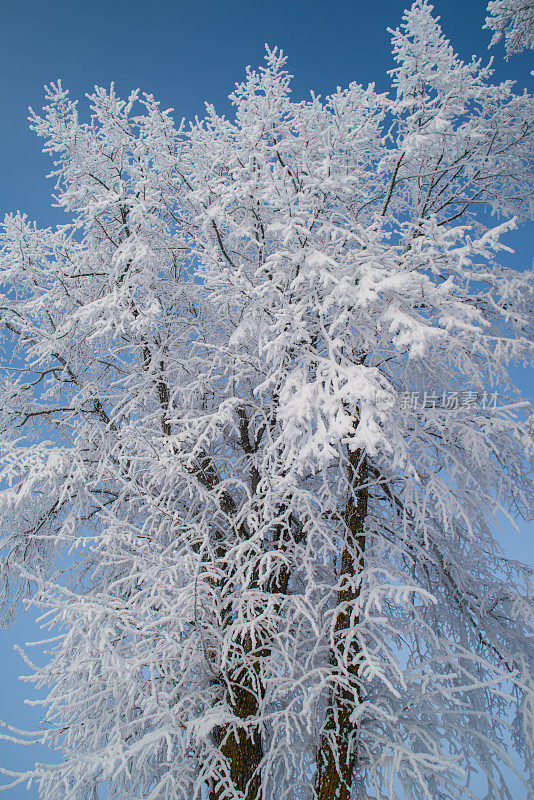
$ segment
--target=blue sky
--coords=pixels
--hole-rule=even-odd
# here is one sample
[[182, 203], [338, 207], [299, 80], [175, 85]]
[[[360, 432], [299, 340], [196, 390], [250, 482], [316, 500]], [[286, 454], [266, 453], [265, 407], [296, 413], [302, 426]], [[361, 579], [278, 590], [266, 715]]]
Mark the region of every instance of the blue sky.
[[[43, 84], [59, 79], [79, 98], [96, 84], [107, 86], [113, 80], [120, 95], [138, 87], [155, 95], [165, 107], [174, 107], [176, 118], [202, 115], [205, 99], [222, 109], [235, 82], [242, 78], [246, 65], [261, 63], [265, 43], [281, 46], [289, 57], [289, 69], [294, 75], [294, 96], [305, 98], [311, 89], [323, 95], [352, 81], [364, 84], [374, 81], [380, 90], [387, 89], [387, 69], [392, 68], [388, 27], [397, 27], [408, 0], [268, 0], [208, 0], [195, 4], [178, 0], [92, 0], [86, 3], [63, 0], [3, 2], [0, 40], [0, 79], [3, 123], [0, 127], [0, 213], [21, 209], [44, 226], [63, 221], [63, 213], [50, 207], [51, 182], [44, 178], [50, 167], [49, 159], [41, 154], [42, 143], [27, 129], [27, 107], [41, 108]], [[34, 696], [30, 687], [17, 679], [26, 669], [13, 644], [43, 637], [31, 619], [21, 620], [6, 634], [0, 633], [0, 717], [14, 725], [32, 728], [38, 724], [39, 710], [23, 706], [24, 697]], [[489, 31], [482, 31], [486, 0], [434, 0], [445, 31], [462, 57], [469, 58], [473, 52], [488, 58]], [[531, 52], [505, 61], [502, 46], [493, 50], [497, 79], [515, 78], [521, 88], [530, 84]], [[41, 758], [33, 748], [20, 749], [0, 741], [0, 764], [12, 770], [30, 765], [34, 757]], [[528, 528], [519, 536], [504, 535], [503, 540], [511, 557], [534, 561], [534, 548]], [[532, 246], [525, 231], [515, 238], [517, 254], [510, 262], [523, 269], [532, 265]], [[8, 791], [6, 800], [28, 800], [39, 795], [22, 787]], [[533, 377], [523, 372], [517, 376], [527, 395], [534, 396]]]

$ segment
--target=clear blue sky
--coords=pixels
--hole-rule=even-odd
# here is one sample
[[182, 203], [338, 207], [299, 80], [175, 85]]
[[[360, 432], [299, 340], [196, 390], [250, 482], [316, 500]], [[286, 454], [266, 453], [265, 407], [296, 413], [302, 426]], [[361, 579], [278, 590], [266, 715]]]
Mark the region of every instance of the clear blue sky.
[[[388, 27], [396, 27], [409, 0], [207, 0], [196, 3], [180, 0], [92, 0], [83, 3], [76, 0], [3, 0], [0, 37], [0, 71], [2, 122], [0, 129], [0, 213], [21, 209], [44, 226], [63, 221], [62, 213], [50, 207], [51, 182], [44, 179], [51, 162], [40, 153], [42, 144], [27, 128], [27, 107], [41, 108], [43, 84], [60, 78], [77, 98], [97, 84], [107, 86], [113, 80], [120, 95], [136, 87], [153, 93], [165, 107], [174, 107], [176, 118], [202, 115], [205, 99], [222, 109], [234, 83], [242, 78], [245, 66], [262, 62], [265, 43], [281, 46], [289, 57], [289, 70], [295, 75], [294, 96], [305, 98], [311, 89], [323, 95], [352, 81], [364, 84], [374, 81], [379, 89], [387, 89], [386, 70], [392, 67]], [[0, 633], [0, 718], [20, 727], [36, 728], [40, 711], [23, 706], [23, 698], [33, 696], [31, 687], [16, 678], [27, 670], [12, 644], [43, 637], [31, 620], [21, 620], [6, 634]], [[435, 9], [442, 16], [442, 26], [461, 56], [468, 59], [474, 53], [488, 58], [489, 31], [482, 31], [487, 0], [434, 0]], [[526, 53], [504, 62], [502, 46], [493, 49], [497, 79], [515, 78], [521, 88], [531, 83], [532, 53]], [[42, 757], [33, 747], [24, 750], [0, 741], [0, 762], [5, 768], [19, 769]], [[533, 561], [532, 528], [518, 537], [505, 536], [506, 546], [512, 557]], [[532, 265], [532, 247], [525, 232], [516, 239], [517, 255], [510, 262], [524, 268]], [[6, 800], [32, 800], [39, 795], [22, 787], [5, 794]], [[528, 396], [534, 396], [533, 378], [523, 373], [518, 377]]]

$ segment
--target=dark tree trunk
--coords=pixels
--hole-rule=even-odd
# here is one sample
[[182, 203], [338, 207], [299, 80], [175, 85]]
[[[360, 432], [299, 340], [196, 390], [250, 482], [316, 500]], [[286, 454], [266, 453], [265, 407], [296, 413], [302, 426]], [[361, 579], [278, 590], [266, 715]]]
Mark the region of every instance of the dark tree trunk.
[[[262, 800], [260, 767], [263, 754], [261, 735], [257, 725], [250, 724], [252, 719], [258, 716], [259, 709], [258, 698], [258, 686], [251, 680], [252, 676], [244, 670], [234, 676], [231, 686], [229, 703], [233, 714], [248, 725], [232, 730], [217, 728], [214, 732], [215, 738], [219, 745], [221, 753], [228, 765], [228, 775], [235, 789], [241, 792], [246, 800]], [[222, 784], [210, 790], [210, 800], [216, 800], [228, 796]], [[250, 651], [250, 641], [244, 643], [244, 649]]]
[[[348, 686], [343, 685], [332, 691], [326, 716], [321, 743], [317, 756], [314, 792], [314, 800], [350, 800], [356, 757], [355, 729], [349, 718], [362, 698], [359, 677], [359, 646], [353, 641], [348, 666]], [[368, 468], [365, 455], [358, 451], [348, 453], [349, 462], [348, 475], [349, 488], [344, 518], [346, 537], [341, 559], [340, 580], [345, 576], [350, 580], [345, 588], [339, 590], [337, 597], [338, 612], [334, 626], [334, 648], [331, 659], [333, 667], [341, 661], [346, 631], [354, 624], [353, 607], [360, 594], [360, 588], [354, 581], [364, 568], [365, 541], [364, 530], [368, 501]]]

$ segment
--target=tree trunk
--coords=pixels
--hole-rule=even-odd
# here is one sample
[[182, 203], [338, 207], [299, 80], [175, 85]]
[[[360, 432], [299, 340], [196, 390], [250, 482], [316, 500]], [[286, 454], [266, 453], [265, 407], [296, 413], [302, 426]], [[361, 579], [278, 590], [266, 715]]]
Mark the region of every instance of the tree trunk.
[[[264, 694], [258, 662], [253, 661], [247, 669], [239, 670], [230, 677], [230, 689], [228, 693], [228, 703], [234, 715], [244, 722], [248, 721], [247, 725], [227, 735], [223, 728], [214, 729], [214, 737], [221, 752], [227, 763], [228, 773], [235, 789], [243, 793], [245, 800], [261, 800], [263, 796], [260, 767], [263, 756], [263, 746], [259, 727], [250, 722], [260, 713], [260, 701]], [[268, 579], [264, 588], [270, 593], [283, 595], [287, 593], [290, 576], [290, 568], [284, 564], [277, 575]], [[245, 453], [252, 455], [258, 445], [252, 444], [249, 434], [249, 422], [244, 411], [238, 408], [240, 423], [241, 445]], [[284, 548], [284, 533], [295, 541], [300, 543], [304, 534], [300, 525], [296, 524], [296, 529], [284, 531], [284, 525], [280, 526], [274, 533], [273, 546]], [[268, 637], [264, 637], [260, 645], [257, 637], [255, 649], [259, 660], [268, 658], [271, 652]], [[221, 800], [228, 797], [222, 785], [210, 789], [209, 800]], [[252, 466], [250, 476], [251, 494], [255, 496], [259, 481], [259, 474], [256, 467]], [[244, 654], [249, 655], [252, 651], [252, 638], [247, 635], [242, 643]], [[230, 514], [235, 512], [235, 506], [225, 508], [225, 512]], [[278, 510], [281, 517], [287, 509], [282, 505]], [[257, 574], [253, 579], [252, 586], [259, 586]]]
[[[262, 796], [260, 765], [263, 757], [263, 748], [260, 730], [257, 724], [251, 721], [258, 718], [260, 707], [259, 698], [263, 697], [264, 691], [257, 662], [253, 661], [247, 668], [238, 669], [228, 676], [227, 696], [228, 704], [233, 714], [246, 724], [229, 733], [222, 726], [214, 729], [214, 738], [227, 765], [227, 774], [234, 788], [242, 793], [244, 800], [261, 800]], [[248, 421], [242, 410], [240, 414], [242, 443], [244, 451], [250, 455], [253, 451], [248, 435]], [[220, 800], [229, 798], [223, 783], [210, 788], [209, 800]], [[251, 654], [253, 646], [251, 635], [247, 634], [240, 643], [245, 656]], [[230, 497], [223, 499], [222, 507], [227, 515], [235, 514], [236, 506]], [[259, 478], [256, 468], [251, 468], [251, 493], [255, 495]], [[217, 556], [222, 559], [225, 555], [224, 551], [220, 551]], [[258, 657], [263, 656], [265, 651], [258, 651]], [[240, 530], [241, 535], [246, 535], [246, 530]]]
[[[244, 671], [234, 677], [231, 687], [231, 698], [229, 704], [236, 717], [244, 722], [249, 721], [247, 725], [230, 732], [221, 727], [214, 729], [214, 737], [228, 766], [228, 775], [235, 789], [242, 793], [245, 800], [261, 800], [261, 775], [260, 766], [263, 755], [261, 736], [257, 726], [250, 726], [250, 719], [258, 716], [259, 706], [257, 698], [258, 688], [253, 686], [249, 676]], [[219, 800], [223, 797], [228, 798], [225, 787], [222, 783], [210, 790], [210, 800]]]
[[[365, 456], [361, 451], [348, 452], [349, 463], [348, 472], [349, 488], [344, 518], [346, 531], [346, 538], [341, 559], [340, 578], [342, 588], [338, 591], [337, 600], [338, 611], [334, 626], [334, 649], [330, 660], [335, 670], [339, 671], [340, 683], [332, 692], [324, 726], [321, 743], [317, 756], [314, 792], [314, 800], [350, 800], [356, 758], [355, 731], [350, 719], [355, 707], [361, 700], [361, 691], [359, 679], [359, 648], [354, 640], [350, 649], [348, 662], [343, 672], [337, 667], [343, 660], [345, 632], [354, 624], [352, 611], [361, 589], [354, 581], [363, 570], [365, 547], [364, 525], [367, 513], [368, 495], [368, 468]], [[347, 579], [347, 586], [343, 587], [344, 575]]]

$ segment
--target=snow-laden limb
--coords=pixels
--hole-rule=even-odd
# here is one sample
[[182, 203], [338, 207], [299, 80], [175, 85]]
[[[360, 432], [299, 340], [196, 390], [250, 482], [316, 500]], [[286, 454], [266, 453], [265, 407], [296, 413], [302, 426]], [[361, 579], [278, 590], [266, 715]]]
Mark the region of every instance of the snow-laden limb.
[[[510, 83], [491, 84], [491, 69], [457, 58], [425, 2], [416, 2], [393, 37], [392, 97], [354, 84], [325, 99], [293, 102], [283, 53], [268, 49], [264, 67], [249, 71], [231, 96], [236, 116], [229, 120], [208, 106], [205, 118], [179, 130], [152, 97], [95, 89], [88, 123], [60, 84], [49, 86], [44, 111], [30, 120], [55, 160], [56, 195], [72, 222], [44, 232], [19, 213], [5, 218], [0, 269], [0, 318], [7, 354], [1, 377], [0, 522], [4, 607], [31, 594], [51, 635], [49, 660], [30, 679], [47, 690], [44, 742], [60, 750], [60, 763], [28, 772], [43, 800], [93, 800], [100, 784], [115, 800], [285, 800], [474, 798], [468, 779], [474, 768], [487, 776], [487, 800], [511, 799], [504, 774], [510, 736], [530, 769], [534, 707], [531, 570], [503, 556], [492, 532], [500, 517], [526, 515], [532, 507], [532, 408], [511, 387], [509, 366], [532, 360], [533, 274], [504, 268], [498, 258], [532, 208], [531, 155], [533, 108], [530, 96], [514, 94]], [[488, 224], [487, 207], [502, 217]]]
[[490, 46], [499, 42], [503, 37], [508, 59], [512, 54], [521, 52], [526, 48], [534, 49], [534, 0], [489, 0], [487, 8], [488, 14], [484, 27], [494, 31]]

